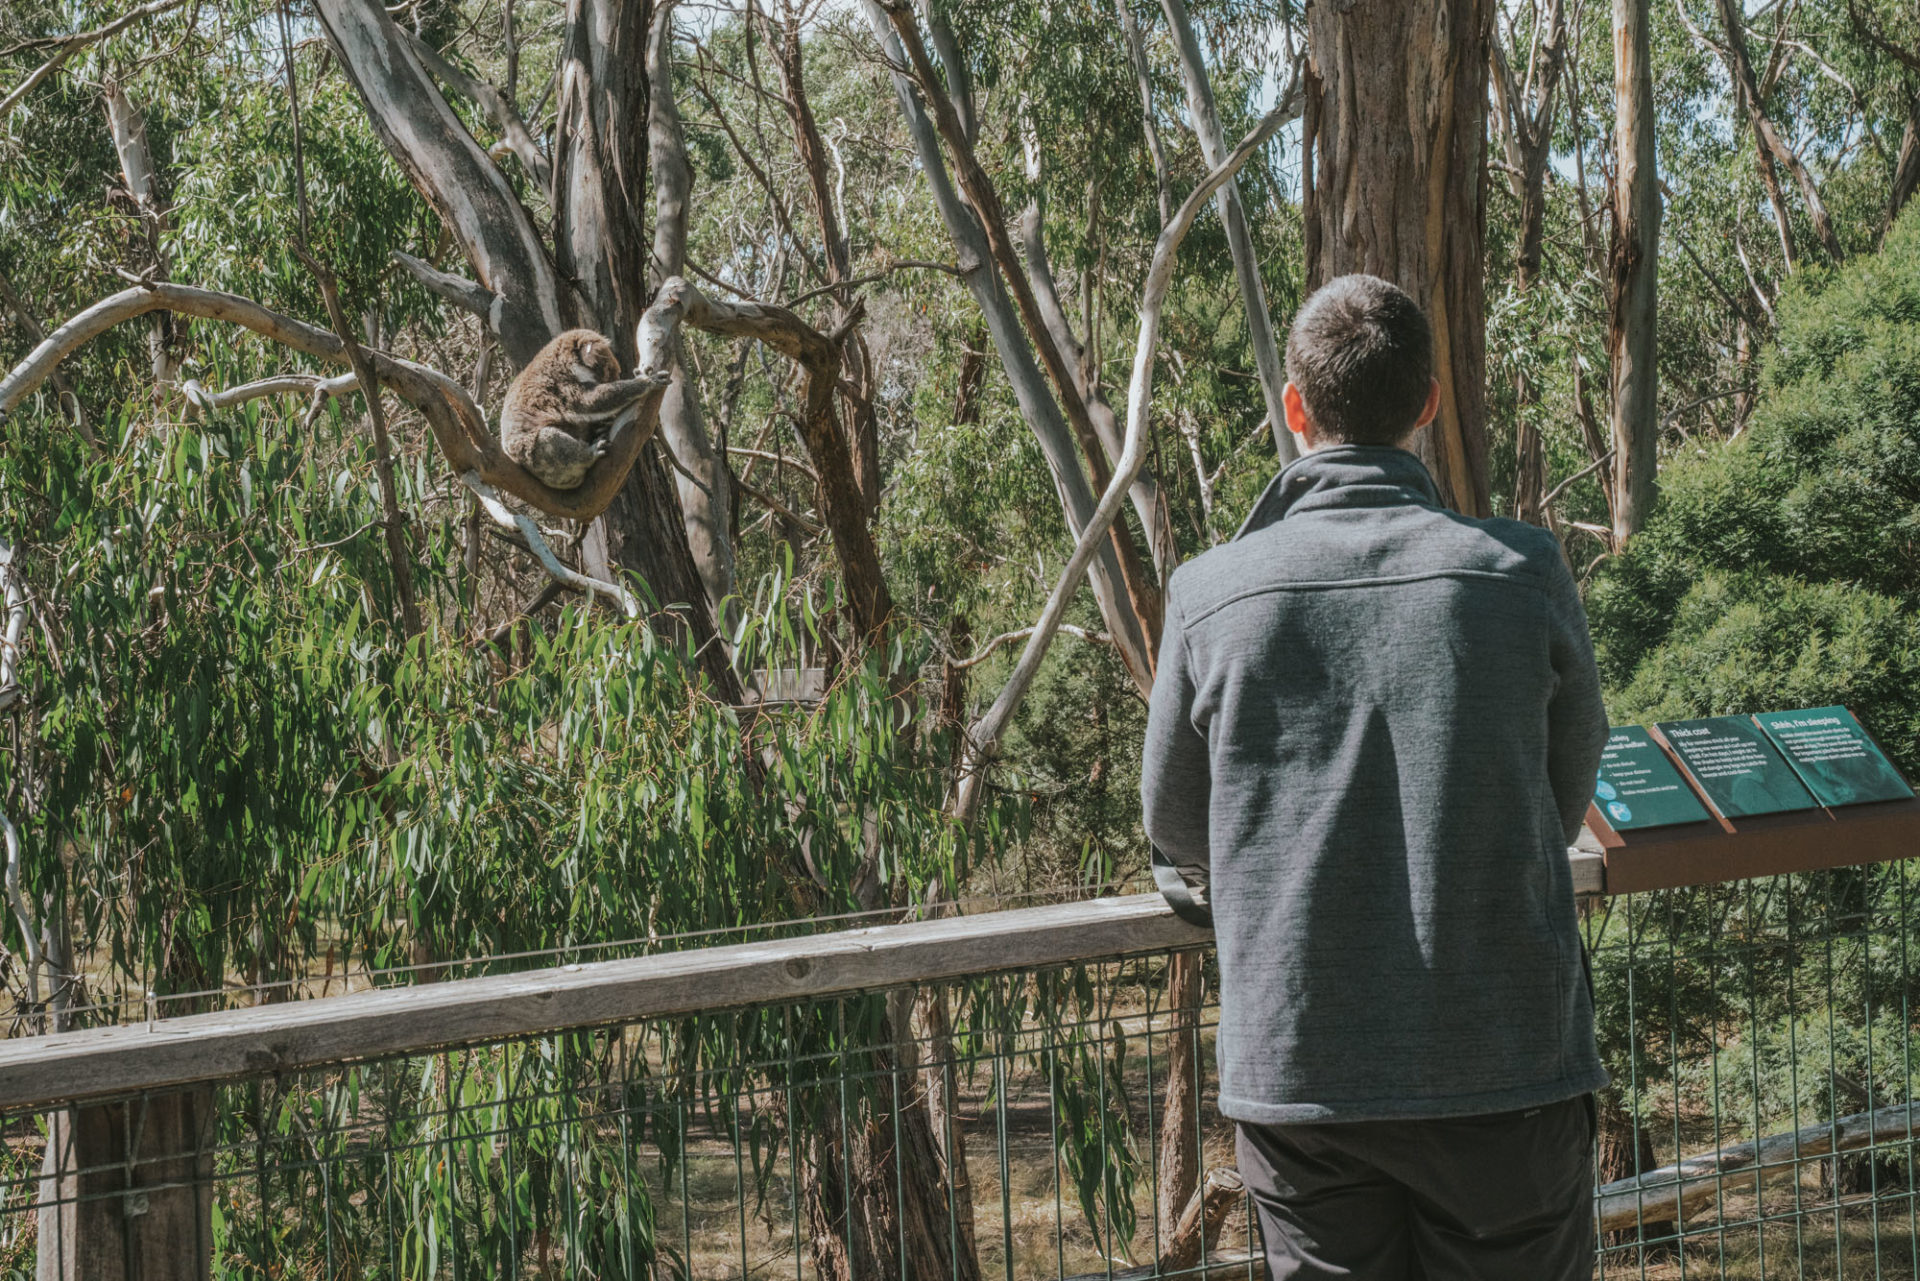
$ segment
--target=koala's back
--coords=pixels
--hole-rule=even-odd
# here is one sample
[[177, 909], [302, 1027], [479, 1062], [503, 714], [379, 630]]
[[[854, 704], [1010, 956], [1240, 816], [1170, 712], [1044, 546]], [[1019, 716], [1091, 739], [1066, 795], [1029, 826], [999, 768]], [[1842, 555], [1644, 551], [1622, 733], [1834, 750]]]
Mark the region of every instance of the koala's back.
[[595, 331], [580, 329], [561, 332], [519, 372], [508, 388], [500, 416], [502, 441], [511, 453], [516, 440], [537, 436], [543, 429], [556, 428], [577, 439], [584, 439], [592, 427], [578, 411], [590, 384], [581, 382], [575, 367], [590, 344], [603, 341]]

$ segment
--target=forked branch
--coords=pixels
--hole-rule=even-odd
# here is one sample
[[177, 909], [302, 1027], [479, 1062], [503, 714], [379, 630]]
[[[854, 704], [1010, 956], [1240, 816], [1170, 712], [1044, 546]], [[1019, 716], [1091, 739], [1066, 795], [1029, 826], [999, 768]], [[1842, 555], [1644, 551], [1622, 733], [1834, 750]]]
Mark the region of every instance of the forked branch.
[[794, 361], [803, 371], [801, 430], [819, 481], [821, 510], [841, 564], [853, 620], [863, 640], [877, 635], [892, 613], [892, 601], [883, 577], [864, 503], [856, 483], [851, 453], [835, 413], [834, 396], [842, 366], [838, 337], [821, 333], [787, 308], [769, 304], [714, 301], [681, 276], [665, 280], [656, 301], [640, 325], [640, 365], [651, 368], [670, 350], [665, 338], [677, 321], [713, 333], [760, 341]]
[[[578, 488], [558, 491], [544, 484], [504, 454], [474, 400], [458, 382], [427, 366], [369, 349], [364, 352], [376, 378], [422, 414], [444, 459], [457, 475], [473, 471], [487, 484], [556, 517], [590, 521], [608, 506], [655, 430], [664, 383], [637, 402], [629, 417], [615, 428], [610, 449]], [[273, 311], [243, 296], [157, 281], [121, 291], [78, 313], [46, 338], [0, 380], [0, 416], [10, 412], [52, 374], [64, 358], [119, 323], [158, 310], [237, 324], [306, 355], [337, 366], [348, 364], [347, 348], [335, 333]], [[641, 320], [643, 350], [651, 332], [656, 350], [678, 320], [678, 307], [656, 305]], [[641, 370], [658, 375], [657, 368], [642, 362]]]
[[1193, 189], [1158, 237], [1142, 292], [1135, 357], [1129, 388], [1124, 449], [1110, 481], [1042, 611], [1009, 680], [987, 712], [970, 729], [955, 807], [957, 817], [968, 822], [975, 815], [984, 789], [985, 771], [1062, 623], [1066, 607], [1083, 582], [1092, 555], [1116, 517], [1146, 457], [1147, 430], [1160, 319], [1173, 276], [1177, 250], [1203, 206], [1289, 118], [1291, 106], [1284, 101], [1267, 114], [1247, 137]]
[[510, 510], [476, 471], [460, 473], [460, 480], [476, 497], [489, 518], [529, 551], [556, 582], [586, 592], [603, 596], [618, 605], [629, 619], [639, 618], [641, 610], [635, 598], [621, 586], [576, 571], [561, 562], [535, 521], [527, 515]]

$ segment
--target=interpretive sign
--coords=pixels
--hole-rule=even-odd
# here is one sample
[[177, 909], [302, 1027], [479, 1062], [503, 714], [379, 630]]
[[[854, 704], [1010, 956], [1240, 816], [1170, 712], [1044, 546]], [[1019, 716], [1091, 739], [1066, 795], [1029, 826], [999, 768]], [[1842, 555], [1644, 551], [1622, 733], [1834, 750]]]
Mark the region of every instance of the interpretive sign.
[[1762, 713], [1754, 717], [1820, 804], [1832, 807], [1912, 798], [1915, 791], [1891, 764], [1848, 709], [1836, 706], [1796, 711]]
[[1644, 728], [1619, 726], [1611, 731], [1603, 754], [1595, 788], [1594, 804], [1607, 823], [1616, 831], [1708, 821], [1711, 817], [1674, 766]]
[[1715, 808], [1728, 819], [1818, 808], [1819, 804], [1752, 717], [1738, 716], [1656, 723], [1657, 727]]

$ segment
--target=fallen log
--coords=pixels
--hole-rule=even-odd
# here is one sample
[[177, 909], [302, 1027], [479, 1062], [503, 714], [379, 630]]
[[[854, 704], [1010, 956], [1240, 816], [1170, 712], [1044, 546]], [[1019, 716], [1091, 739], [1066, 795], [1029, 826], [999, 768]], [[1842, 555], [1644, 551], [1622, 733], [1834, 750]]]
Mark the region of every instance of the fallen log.
[[1877, 1142], [1912, 1137], [1919, 1105], [1904, 1104], [1854, 1115], [1698, 1155], [1643, 1174], [1602, 1185], [1596, 1192], [1597, 1227], [1600, 1232], [1623, 1230], [1642, 1223], [1683, 1222], [1687, 1212], [1717, 1200], [1724, 1192], [1754, 1187], [1759, 1179], [1792, 1175], [1803, 1161], [1867, 1147]]
[[1236, 1252], [1223, 1255], [1209, 1254], [1204, 1268], [1196, 1261], [1180, 1271], [1167, 1271], [1156, 1265], [1150, 1264], [1121, 1270], [1097, 1272], [1064, 1279], [1062, 1281], [1178, 1281], [1184, 1277], [1222, 1281], [1264, 1281], [1268, 1276], [1264, 1256]]

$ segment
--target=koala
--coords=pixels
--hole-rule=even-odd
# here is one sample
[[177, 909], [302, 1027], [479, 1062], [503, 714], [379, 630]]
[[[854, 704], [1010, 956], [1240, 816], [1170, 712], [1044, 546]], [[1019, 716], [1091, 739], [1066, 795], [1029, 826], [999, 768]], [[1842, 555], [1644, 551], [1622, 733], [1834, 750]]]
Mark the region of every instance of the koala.
[[611, 342], [592, 330], [576, 329], [560, 333], [523, 368], [508, 387], [500, 418], [502, 447], [511, 458], [553, 489], [571, 489], [580, 485], [595, 462], [606, 453], [613, 440], [610, 428], [641, 396], [661, 385], [656, 378], [645, 376], [622, 380]]

